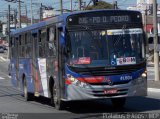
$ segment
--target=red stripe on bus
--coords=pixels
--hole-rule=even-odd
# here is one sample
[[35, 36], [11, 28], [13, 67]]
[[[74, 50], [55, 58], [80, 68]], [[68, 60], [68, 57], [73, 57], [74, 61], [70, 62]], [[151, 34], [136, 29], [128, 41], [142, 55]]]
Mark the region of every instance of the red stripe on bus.
[[69, 79], [65, 79], [65, 84], [69, 85], [70, 83], [71, 85], [71, 81]]
[[82, 82], [89, 83], [99, 83], [103, 82], [104, 78], [104, 76], [99, 76], [97, 77], [88, 77], [78, 78], [76, 79]]

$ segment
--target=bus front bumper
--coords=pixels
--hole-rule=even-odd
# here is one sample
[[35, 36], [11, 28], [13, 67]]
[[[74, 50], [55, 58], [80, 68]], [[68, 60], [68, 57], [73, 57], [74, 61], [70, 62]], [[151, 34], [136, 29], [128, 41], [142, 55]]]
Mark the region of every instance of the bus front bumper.
[[67, 89], [66, 95], [66, 99], [67, 101], [76, 100], [89, 100], [96, 99], [113, 98], [125, 97], [136, 96], [147, 96], [147, 80], [146, 78], [142, 78], [141, 80], [137, 79], [133, 80], [126, 84], [112, 85], [114, 86], [104, 85], [89, 85], [86, 87], [82, 87], [74, 85], [76, 84], [71, 84], [66, 87]]

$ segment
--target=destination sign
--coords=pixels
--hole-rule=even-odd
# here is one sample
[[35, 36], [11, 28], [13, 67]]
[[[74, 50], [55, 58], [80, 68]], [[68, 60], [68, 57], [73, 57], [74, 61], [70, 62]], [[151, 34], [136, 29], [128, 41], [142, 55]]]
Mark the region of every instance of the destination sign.
[[113, 23], [111, 22], [115, 23], [124, 22], [129, 22], [130, 21], [130, 17], [126, 15], [124, 16], [110, 16], [106, 17], [108, 16], [94, 17], [79, 17], [78, 20], [78, 24], [92, 24], [107, 23]]
[[141, 22], [141, 16], [139, 12], [127, 11], [126, 12], [118, 11], [114, 12], [110, 11], [104, 11], [102, 12], [93, 12], [77, 14], [69, 16], [67, 20], [67, 24], [68, 26], [71, 25], [88, 25], [103, 24], [101, 25], [106, 24], [111, 24], [118, 23], [116, 24], [126, 23], [137, 22]]

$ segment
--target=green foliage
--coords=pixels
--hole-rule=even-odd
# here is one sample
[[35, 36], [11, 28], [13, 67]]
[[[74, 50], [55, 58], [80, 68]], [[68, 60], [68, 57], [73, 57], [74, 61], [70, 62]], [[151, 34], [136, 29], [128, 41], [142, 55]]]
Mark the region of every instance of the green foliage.
[[99, 1], [96, 6], [94, 5], [89, 6], [84, 9], [86, 10], [90, 10], [103, 9], [113, 9], [113, 5], [109, 3], [103, 1]]

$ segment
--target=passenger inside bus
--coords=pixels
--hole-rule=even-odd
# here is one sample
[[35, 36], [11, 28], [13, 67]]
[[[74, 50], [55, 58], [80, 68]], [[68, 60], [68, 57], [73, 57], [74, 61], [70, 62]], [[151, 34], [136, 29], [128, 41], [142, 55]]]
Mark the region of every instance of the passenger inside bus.
[[109, 62], [107, 47], [106, 32], [107, 31], [100, 31], [102, 30], [96, 31], [96, 30], [94, 31], [84, 31], [72, 32], [70, 33], [71, 45], [71, 55], [70, 55], [72, 60], [76, 60], [83, 57], [91, 59], [93, 64], [97, 64], [97, 62]]
[[111, 59], [127, 57], [135, 57], [136, 55], [136, 45], [135, 40], [133, 36], [126, 35], [125, 37], [119, 37], [119, 39], [114, 38], [113, 36], [112, 41], [114, 42], [109, 42], [109, 47], [112, 47], [110, 48], [111, 50], [110, 49], [111, 55]]

